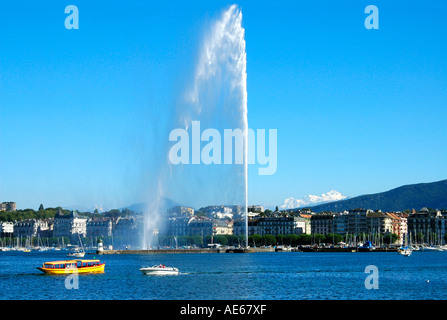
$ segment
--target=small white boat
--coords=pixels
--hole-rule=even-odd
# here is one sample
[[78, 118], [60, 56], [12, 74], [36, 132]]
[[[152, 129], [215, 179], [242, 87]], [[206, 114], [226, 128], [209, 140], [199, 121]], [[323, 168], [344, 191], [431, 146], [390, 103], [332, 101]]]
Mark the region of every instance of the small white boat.
[[71, 257], [82, 258], [85, 256], [85, 252], [81, 252], [79, 251], [77, 252], [72, 252], [67, 255], [67, 257]]
[[402, 247], [398, 249], [398, 252], [400, 255], [409, 256], [412, 254], [412, 249], [408, 247]]
[[68, 257], [83, 258], [85, 255], [85, 251], [79, 233], [78, 234], [79, 241], [81, 248], [77, 247], [71, 252], [66, 256]]
[[443, 251], [438, 248], [439, 247], [433, 246], [423, 246], [422, 249], [424, 251]]
[[178, 275], [180, 271], [176, 268], [172, 267], [166, 267], [165, 265], [159, 264], [161, 265], [155, 265], [151, 267], [144, 267], [139, 269], [143, 274], [148, 275]]

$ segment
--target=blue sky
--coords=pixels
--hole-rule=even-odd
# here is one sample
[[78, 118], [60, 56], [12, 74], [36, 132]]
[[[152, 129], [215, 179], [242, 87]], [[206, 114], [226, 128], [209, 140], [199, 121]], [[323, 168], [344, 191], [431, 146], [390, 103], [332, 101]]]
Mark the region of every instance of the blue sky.
[[[80, 1], [64, 3], [60, 1], [28, 1], [0, 2], [0, 149], [0, 201], [16, 201], [19, 208], [79, 205], [89, 208], [100, 204], [109, 208], [126, 206], [144, 199], [145, 183], [155, 174], [147, 164], [158, 149], [157, 126], [163, 126], [191, 73], [205, 26], [230, 4], [237, 3], [242, 11], [246, 36], [249, 128], [278, 129], [278, 165], [276, 175], [258, 177], [256, 166], [249, 169], [249, 202], [277, 206], [286, 198], [325, 193], [333, 188], [348, 196], [379, 192], [406, 184], [446, 179], [447, 55], [445, 14], [447, 3], [440, 1], [279, 1], [190, 1], [143, 2], [139, 1]], [[64, 7], [74, 3], [79, 9], [79, 30], [66, 30]], [[379, 30], [366, 30], [364, 7], [374, 3], [379, 9]]]

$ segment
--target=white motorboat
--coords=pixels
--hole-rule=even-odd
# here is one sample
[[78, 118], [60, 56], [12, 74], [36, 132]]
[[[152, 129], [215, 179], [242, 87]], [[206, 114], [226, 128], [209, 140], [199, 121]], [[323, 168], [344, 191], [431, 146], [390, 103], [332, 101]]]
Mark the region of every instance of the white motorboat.
[[178, 275], [180, 271], [176, 268], [172, 267], [166, 267], [165, 265], [159, 264], [161, 265], [155, 265], [151, 267], [144, 267], [139, 269], [143, 274], [148, 275]]
[[67, 254], [67, 257], [71, 257], [82, 258], [85, 256], [85, 252], [78, 251], [76, 252], [71, 252]]

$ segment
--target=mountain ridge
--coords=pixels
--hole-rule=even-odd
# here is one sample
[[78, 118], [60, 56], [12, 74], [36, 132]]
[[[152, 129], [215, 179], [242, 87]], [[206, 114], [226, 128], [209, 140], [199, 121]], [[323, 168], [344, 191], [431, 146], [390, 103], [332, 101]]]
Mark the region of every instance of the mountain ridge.
[[337, 212], [359, 208], [386, 211], [401, 211], [414, 209], [419, 210], [424, 207], [439, 209], [447, 209], [447, 179], [438, 181], [426, 183], [420, 183], [405, 185], [379, 193], [363, 195], [346, 199], [313, 206], [307, 206], [315, 212], [330, 211]]

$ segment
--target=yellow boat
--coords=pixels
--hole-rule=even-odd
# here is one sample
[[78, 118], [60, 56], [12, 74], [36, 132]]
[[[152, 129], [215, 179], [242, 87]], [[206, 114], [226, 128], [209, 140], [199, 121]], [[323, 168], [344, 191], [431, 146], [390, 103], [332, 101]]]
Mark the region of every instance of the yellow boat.
[[47, 262], [43, 263], [42, 267], [37, 267], [37, 269], [45, 273], [50, 274], [64, 274], [77, 273], [81, 274], [86, 273], [104, 273], [105, 263], [98, 260], [63, 260], [57, 261]]

